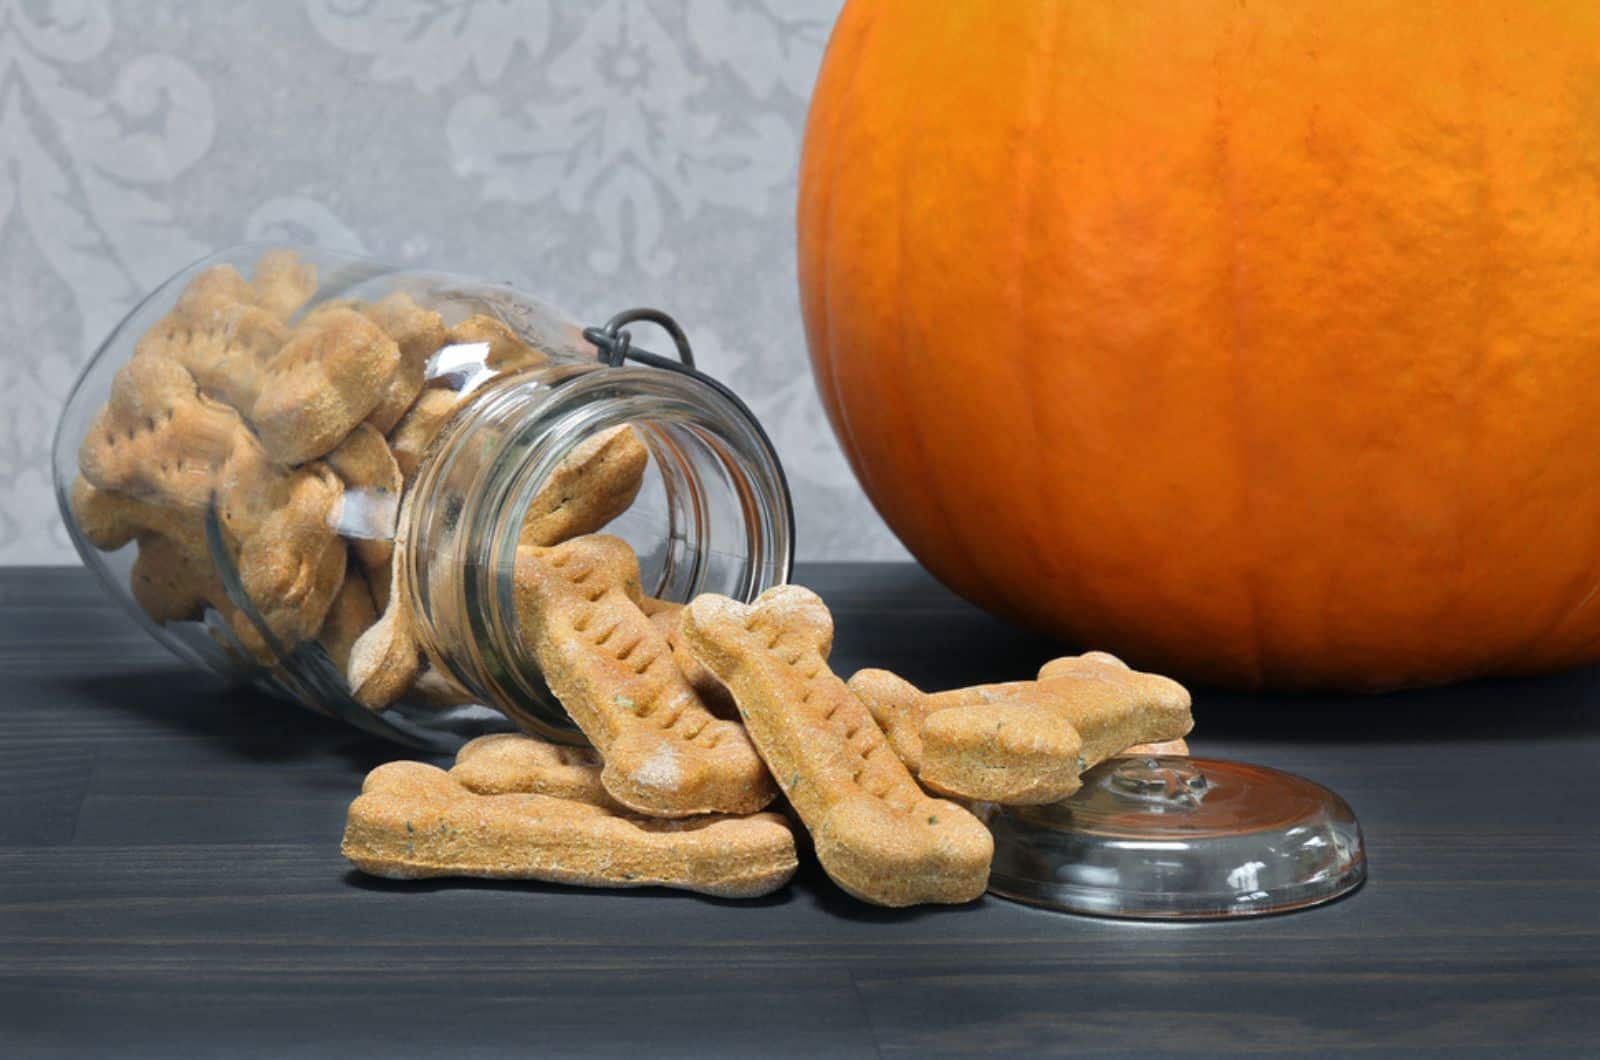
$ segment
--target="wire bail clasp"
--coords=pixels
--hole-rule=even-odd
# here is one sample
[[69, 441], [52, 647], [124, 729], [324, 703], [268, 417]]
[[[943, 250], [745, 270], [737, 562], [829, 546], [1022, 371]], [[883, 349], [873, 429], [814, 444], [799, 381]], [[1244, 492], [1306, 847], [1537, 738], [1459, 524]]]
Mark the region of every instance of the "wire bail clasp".
[[[585, 327], [583, 337], [597, 348], [599, 361], [613, 367], [619, 367], [627, 360], [675, 371], [686, 371], [697, 376], [692, 348], [682, 327], [667, 313], [654, 308], [640, 307], [624, 310], [614, 315], [601, 327]], [[676, 348], [678, 361], [646, 350], [633, 348], [631, 332], [624, 326], [636, 322], [653, 323], [669, 334]]]

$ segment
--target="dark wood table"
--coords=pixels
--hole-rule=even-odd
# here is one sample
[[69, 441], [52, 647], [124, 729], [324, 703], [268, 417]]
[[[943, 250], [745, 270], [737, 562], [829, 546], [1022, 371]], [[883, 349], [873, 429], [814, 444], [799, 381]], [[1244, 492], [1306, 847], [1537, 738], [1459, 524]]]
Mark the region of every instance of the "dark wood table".
[[[624, 892], [465, 882], [390, 883], [356, 875], [337, 854], [344, 809], [368, 769], [405, 752], [283, 702], [226, 687], [171, 660], [78, 569], [9, 569], [0, 585], [0, 1056], [515, 1056], [1085, 1054], [1142, 1056], [1197, 1053], [1596, 1054], [1600, 1037], [1600, 671], [1375, 698], [1249, 698], [1197, 692], [1195, 750], [1298, 771], [1343, 793], [1363, 820], [1372, 867], [1366, 888], [1339, 902], [1302, 913], [1243, 922], [1153, 925], [1064, 916], [988, 898], [966, 908], [888, 912], [854, 903], [808, 866], [794, 885], [768, 899], [738, 904], [661, 891]], [[798, 573], [836, 608], [838, 670], [887, 665], [930, 687], [1029, 675], [1052, 647], [982, 616], [909, 566], [809, 566]]]

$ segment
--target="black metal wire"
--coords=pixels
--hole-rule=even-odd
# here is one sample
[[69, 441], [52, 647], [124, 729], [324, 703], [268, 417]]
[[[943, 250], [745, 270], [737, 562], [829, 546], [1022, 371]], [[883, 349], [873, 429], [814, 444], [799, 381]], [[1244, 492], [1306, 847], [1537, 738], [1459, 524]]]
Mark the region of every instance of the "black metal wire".
[[[693, 352], [686, 334], [676, 320], [662, 310], [646, 307], [636, 307], [616, 313], [601, 327], [586, 327], [581, 334], [596, 347], [598, 361], [617, 368], [630, 361], [691, 376], [709, 387], [739, 410], [753, 427], [773, 461], [789, 527], [794, 525], [793, 505], [786, 473], [768, 434], [749, 406], [728, 386], [696, 369]], [[636, 322], [654, 323], [672, 338], [678, 356], [677, 360], [633, 346], [631, 334], [624, 325]], [[793, 571], [785, 569], [780, 580], [786, 582]]]
[[[636, 307], [619, 312], [609, 319], [603, 327], [587, 327], [582, 333], [599, 351], [599, 360], [613, 367], [617, 367], [627, 360], [675, 370], [682, 368], [695, 369], [694, 356], [686, 334], [674, 318], [662, 311], [647, 307]], [[633, 348], [631, 334], [624, 326], [637, 322], [653, 323], [667, 332], [676, 347], [678, 363], [648, 350]]]

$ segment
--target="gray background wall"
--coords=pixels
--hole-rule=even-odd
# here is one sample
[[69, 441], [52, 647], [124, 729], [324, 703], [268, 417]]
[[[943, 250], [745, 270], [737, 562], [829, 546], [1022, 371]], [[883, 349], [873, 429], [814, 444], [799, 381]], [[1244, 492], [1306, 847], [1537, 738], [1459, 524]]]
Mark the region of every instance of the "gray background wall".
[[50, 489], [47, 453], [56, 412], [79, 367], [107, 331], [140, 296], [191, 259], [240, 241], [285, 238], [361, 250], [383, 260], [487, 275], [541, 294], [588, 320], [636, 302], [663, 306], [684, 321], [707, 368], [746, 396], [772, 432], [793, 482], [805, 558], [878, 558], [904, 555], [856, 486], [825, 422], [809, 376], [797, 306], [792, 233], [796, 164], [809, 90], [840, 0], [316, 0], [213, 3], [83, 1], [0, 5], [0, 547], [0, 563], [72, 562]]

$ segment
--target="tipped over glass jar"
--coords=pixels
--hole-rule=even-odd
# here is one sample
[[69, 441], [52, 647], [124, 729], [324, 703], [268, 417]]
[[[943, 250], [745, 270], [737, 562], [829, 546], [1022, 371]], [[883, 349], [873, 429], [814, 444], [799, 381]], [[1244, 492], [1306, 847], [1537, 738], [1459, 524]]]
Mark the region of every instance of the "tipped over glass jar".
[[[625, 539], [639, 559], [641, 591], [651, 599], [680, 602], [709, 591], [747, 600], [789, 577], [795, 528], [782, 467], [758, 421], [733, 393], [695, 370], [688, 341], [670, 317], [635, 309], [590, 329], [518, 290], [465, 277], [409, 270], [309, 247], [240, 247], [198, 262], [159, 288], [121, 322], [84, 369], [62, 415], [52, 453], [55, 484], [71, 537], [86, 564], [149, 630], [179, 656], [226, 676], [261, 684], [312, 709], [414, 745], [446, 750], [481, 732], [516, 727], [560, 740], [582, 740], [548, 690], [517, 626], [511, 582], [517, 549], [602, 530]], [[673, 358], [634, 348], [629, 324], [659, 325], [677, 348]]]

